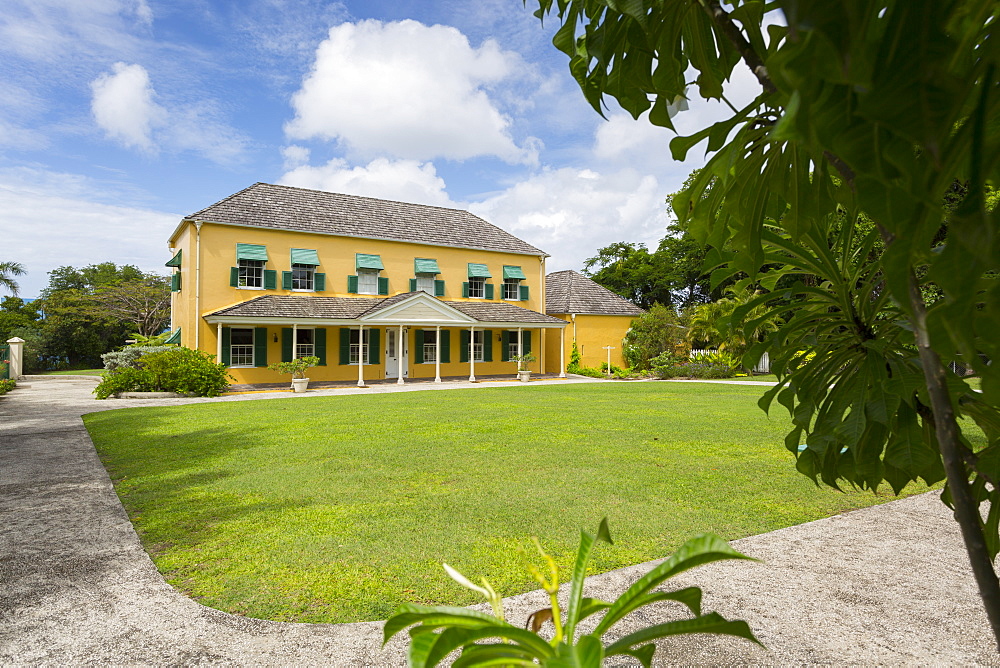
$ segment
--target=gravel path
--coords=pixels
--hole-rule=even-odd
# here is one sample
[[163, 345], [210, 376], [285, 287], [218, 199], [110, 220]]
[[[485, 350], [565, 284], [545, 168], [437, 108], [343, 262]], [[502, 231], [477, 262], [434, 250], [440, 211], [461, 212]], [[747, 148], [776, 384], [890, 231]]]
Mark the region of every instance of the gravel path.
[[[237, 617], [201, 606], [166, 584], [141, 546], [79, 417], [86, 412], [152, 404], [142, 400], [95, 401], [89, 393], [97, 379], [36, 376], [0, 400], [0, 664], [319, 664], [344, 666], [405, 665], [403, 643], [395, 642], [381, 650], [381, 623], [329, 625], [280, 623]], [[664, 664], [774, 664], [801, 663], [995, 665], [999, 663], [953, 520], [933, 493], [737, 541], [733, 546], [764, 562], [715, 564], [686, 575], [676, 586], [695, 583], [705, 588], [705, 608], [747, 620], [768, 649], [764, 650], [742, 641], [704, 636], [674, 640], [659, 650], [658, 661]], [[613, 598], [651, 566], [643, 564], [589, 578], [588, 595]], [[539, 591], [508, 599], [509, 618], [516, 624], [543, 604]], [[672, 607], [650, 609], [631, 628], [670, 618]], [[310, 396], [393, 390], [395, 385], [370, 388], [323, 390]], [[438, 386], [406, 385], [403, 390], [454, 389], [465, 384]], [[256, 394], [216, 399], [222, 401], [272, 398], [274, 394]], [[156, 405], [194, 403], [205, 399], [155, 400]], [[491, 388], [518, 383], [480, 384]]]

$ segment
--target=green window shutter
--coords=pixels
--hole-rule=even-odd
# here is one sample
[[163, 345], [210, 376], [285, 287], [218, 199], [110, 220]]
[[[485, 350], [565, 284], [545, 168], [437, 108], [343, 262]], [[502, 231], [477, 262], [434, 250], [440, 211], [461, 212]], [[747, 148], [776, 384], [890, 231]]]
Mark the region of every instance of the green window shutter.
[[288, 271], [282, 271], [282, 289], [287, 290], [292, 290], [292, 272]]
[[368, 364], [376, 365], [380, 363], [380, 329], [368, 329]]
[[314, 291], [325, 291], [325, 273], [314, 273]]
[[469, 362], [470, 336], [470, 332], [467, 330], [460, 330], [460, 362], [465, 363]]
[[356, 268], [358, 269], [362, 268], [371, 269], [384, 270], [384, 267], [379, 255], [375, 254], [364, 254], [358, 253], [356, 256]]
[[501, 334], [501, 344], [502, 348], [501, 353], [501, 361], [506, 362], [510, 361], [509, 357], [510, 341], [510, 332], [507, 330], [503, 330]]
[[389, 282], [387, 277], [381, 277], [381, 275], [378, 279], [378, 295], [388, 295], [389, 287]]
[[435, 280], [434, 285], [434, 293], [436, 297], [445, 297], [445, 280]]
[[231, 267], [230, 280], [230, 287], [238, 287], [239, 283], [239, 267]]
[[292, 248], [290, 251], [290, 260], [292, 264], [296, 264], [317, 266], [320, 264], [316, 250], [312, 249], [302, 249]]
[[467, 282], [463, 282], [462, 295], [465, 299], [469, 297], [469, 283]]
[[266, 250], [266, 246], [262, 245], [237, 243], [237, 260], [241, 259], [263, 261], [268, 261], [268, 255]]
[[347, 278], [347, 292], [350, 294], [358, 294], [358, 275], [349, 275]]
[[164, 266], [171, 267], [181, 267], [182, 259], [182, 249], [180, 249]]
[[254, 329], [254, 362], [256, 367], [267, 367], [267, 338], [268, 332], [266, 327], [259, 327]]
[[484, 362], [493, 362], [492, 348], [493, 346], [492, 342], [493, 330], [486, 330], [483, 335], [484, 347]]
[[494, 300], [494, 284], [490, 283], [485, 283], [485, 298], [488, 300]]
[[339, 365], [346, 365], [350, 363], [350, 338], [351, 334], [349, 328], [339, 328]]
[[176, 272], [171, 275], [171, 291], [176, 292], [181, 291], [181, 274], [178, 272]]
[[231, 363], [231, 332], [229, 327], [222, 327], [222, 357], [221, 362], [228, 367]]
[[264, 270], [263, 274], [264, 284], [264, 289], [269, 290], [275, 290], [277, 287], [277, 272], [274, 270]]
[[409, 279], [409, 292], [416, 292], [417, 290], [417, 279], [413, 278], [414, 279]]
[[440, 332], [441, 340], [440, 346], [441, 354], [441, 363], [450, 363], [450, 331], [443, 330]]
[[417, 364], [422, 364], [424, 361], [423, 347], [424, 343], [424, 331], [420, 329], [415, 330], [414, 361]]
[[293, 358], [293, 328], [282, 328], [281, 347], [281, 362], [290, 362]]
[[315, 342], [315, 355], [320, 359], [319, 366], [325, 366], [327, 362], [326, 357], [326, 338], [327, 330], [324, 328], [317, 328], [314, 330]]
[[529, 354], [531, 351], [531, 331], [522, 331], [522, 354]]
[[519, 296], [521, 301], [529, 301], [529, 286], [525, 285], [519, 285]]
[[526, 278], [520, 266], [506, 266], [506, 264], [503, 268], [503, 279], [509, 279], [511, 278], [516, 279], [525, 280]]

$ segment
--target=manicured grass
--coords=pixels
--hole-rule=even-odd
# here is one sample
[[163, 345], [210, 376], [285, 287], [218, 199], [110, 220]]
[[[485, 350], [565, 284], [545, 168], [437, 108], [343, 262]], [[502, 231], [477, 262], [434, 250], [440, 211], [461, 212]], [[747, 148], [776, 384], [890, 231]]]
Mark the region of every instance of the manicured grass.
[[477, 599], [448, 579], [439, 564], [446, 561], [476, 581], [485, 574], [504, 596], [536, 588], [523, 570], [517, 550], [535, 534], [564, 567], [569, 565], [583, 527], [592, 529], [607, 515], [616, 543], [596, 550], [595, 573], [668, 555], [688, 537], [709, 530], [733, 540], [892, 499], [889, 493], [847, 492], [818, 487], [794, 470], [793, 458], [781, 445], [788, 419], [779, 408], [770, 420], [755, 405], [762, 388], [715, 384], [611, 383], [301, 398], [108, 411], [85, 416], [86, 424], [146, 547], [169, 582], [209, 606], [249, 616], [281, 620], [332, 622], [384, 619], [401, 602], [468, 604]]
[[70, 370], [50, 371], [44, 372], [44, 375], [92, 375], [99, 376], [103, 375], [105, 369], [102, 368], [98, 369], [84, 369]]

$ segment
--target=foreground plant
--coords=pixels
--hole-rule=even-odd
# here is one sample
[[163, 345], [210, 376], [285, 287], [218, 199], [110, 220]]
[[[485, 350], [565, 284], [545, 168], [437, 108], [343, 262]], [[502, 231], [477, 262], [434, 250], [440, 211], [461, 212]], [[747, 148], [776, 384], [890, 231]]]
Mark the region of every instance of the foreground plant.
[[[483, 595], [492, 607], [493, 615], [460, 607], [402, 604], [384, 626], [384, 643], [408, 626], [411, 639], [407, 660], [411, 667], [437, 666], [449, 653], [461, 649], [461, 656], [453, 663], [455, 667], [477, 665], [601, 667], [603, 659], [614, 656], [631, 656], [649, 668], [656, 650], [655, 639], [698, 632], [738, 636], [760, 644], [745, 621], [725, 619], [716, 612], [701, 614], [701, 588], [689, 587], [673, 591], [652, 591], [669, 578], [697, 566], [721, 560], [751, 558], [732, 549], [727, 542], [712, 534], [703, 534], [690, 539], [670, 557], [641, 578], [612, 603], [583, 596], [583, 588], [588, 564], [596, 541], [612, 542], [606, 520], [602, 520], [597, 535], [581, 530], [581, 541], [573, 569], [565, 617], [559, 602], [560, 574], [553, 558], [544, 552], [535, 538], [535, 545], [548, 570], [548, 576], [531, 563], [527, 568], [550, 597], [550, 606], [532, 613], [525, 629], [506, 623], [501, 597], [484, 577], [477, 586], [445, 563], [445, 571], [461, 585]], [[675, 601], [689, 608], [694, 617], [646, 627], [606, 644], [602, 638], [626, 616], [642, 607], [660, 601]], [[578, 625], [584, 620], [601, 611], [603, 616], [591, 632], [577, 636]], [[548, 620], [555, 628], [548, 641], [538, 633]]]

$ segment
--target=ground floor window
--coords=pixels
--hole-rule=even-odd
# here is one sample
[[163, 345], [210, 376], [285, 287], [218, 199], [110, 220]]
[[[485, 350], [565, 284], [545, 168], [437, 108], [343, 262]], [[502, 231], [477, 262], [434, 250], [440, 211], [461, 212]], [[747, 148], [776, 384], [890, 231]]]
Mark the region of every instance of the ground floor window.
[[476, 362], [484, 362], [484, 331], [472, 331], [470, 342], [471, 359]]
[[311, 329], [300, 329], [296, 331], [295, 357], [298, 358], [306, 357], [315, 355], [315, 330]]
[[423, 363], [436, 363], [437, 359], [437, 330], [424, 330], [423, 335]]
[[254, 367], [254, 331], [252, 328], [231, 328], [230, 333], [230, 366], [235, 367]]
[[350, 329], [350, 336], [349, 364], [358, 364], [363, 354], [365, 360], [369, 359], [368, 349], [370, 330], [364, 330], [362, 339], [360, 331], [356, 329]]

